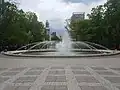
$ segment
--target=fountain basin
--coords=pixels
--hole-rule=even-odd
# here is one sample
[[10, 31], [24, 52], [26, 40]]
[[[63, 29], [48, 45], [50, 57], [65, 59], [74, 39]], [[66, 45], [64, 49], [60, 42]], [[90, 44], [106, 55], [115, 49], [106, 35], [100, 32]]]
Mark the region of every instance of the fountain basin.
[[10, 56], [25, 57], [33, 57], [48, 58], [68, 58], [75, 57], [73, 58], [84, 57], [92, 57], [107, 56], [115, 55], [120, 54], [120, 51], [113, 50], [109, 50], [109, 49], [101, 45], [92, 43], [91, 42], [75, 41], [71, 41], [71, 48], [68, 48], [66, 44], [64, 46], [64, 42], [61, 46], [61, 42], [59, 45], [59, 42], [53, 41], [45, 41], [43, 42], [38, 42], [29, 44], [20, 48], [20, 49], [13, 51], [2, 52], [2, 54]]
[[93, 57], [108, 56], [116, 55], [120, 54], [120, 51], [110, 50], [93, 50], [83, 49], [77, 50], [79, 49], [75, 50], [75, 49], [71, 51], [75, 53], [68, 55], [63, 55], [65, 54], [60, 55], [56, 54], [58, 52], [54, 49], [50, 49], [46, 50], [47, 49], [42, 49], [40, 50], [22, 50], [12, 51], [2, 52], [2, 54], [10, 56], [23, 57], [31, 57], [46, 58], [73, 58], [88, 57]]

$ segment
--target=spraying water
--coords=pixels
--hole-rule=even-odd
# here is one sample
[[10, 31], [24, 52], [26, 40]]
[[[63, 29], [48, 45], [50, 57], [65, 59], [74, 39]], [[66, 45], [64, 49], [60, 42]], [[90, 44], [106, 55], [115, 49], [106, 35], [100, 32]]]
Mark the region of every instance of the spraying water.
[[58, 52], [57, 54], [60, 55], [71, 55], [72, 51], [71, 53], [72, 46], [72, 42], [68, 32], [66, 31], [65, 31], [62, 37], [62, 41], [57, 44], [56, 43], [56, 48]]

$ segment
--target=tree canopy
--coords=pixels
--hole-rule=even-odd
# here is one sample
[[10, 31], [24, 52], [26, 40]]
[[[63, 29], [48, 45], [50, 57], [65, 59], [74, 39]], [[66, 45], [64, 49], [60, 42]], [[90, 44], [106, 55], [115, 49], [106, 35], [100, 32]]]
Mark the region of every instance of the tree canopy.
[[112, 48], [114, 44], [115, 45], [117, 46], [120, 45], [120, 39], [119, 41], [120, 37], [120, 0], [108, 0], [104, 5], [100, 5], [94, 8], [93, 7], [90, 14], [88, 14], [89, 19], [87, 20], [71, 21], [70, 26], [70, 27], [72, 31], [73, 32], [77, 34], [74, 34], [74, 36], [76, 39], [77, 40], [89, 41], [101, 44], [106, 46], [110, 48]]
[[44, 31], [45, 33], [45, 28], [43, 23], [38, 21], [36, 14], [33, 12], [25, 12], [21, 9], [17, 9], [19, 8], [14, 3], [10, 2], [5, 2], [4, 7], [4, 11], [1, 16], [0, 21], [0, 44], [1, 46], [17, 44], [27, 44], [33, 42], [39, 41], [43, 41], [44, 39], [45, 34]]

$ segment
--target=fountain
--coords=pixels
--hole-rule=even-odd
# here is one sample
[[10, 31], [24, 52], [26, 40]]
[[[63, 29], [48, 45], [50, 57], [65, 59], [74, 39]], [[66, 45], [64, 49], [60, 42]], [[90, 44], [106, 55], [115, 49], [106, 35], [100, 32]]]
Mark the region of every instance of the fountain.
[[57, 51], [56, 55], [72, 55], [73, 53], [71, 51], [72, 47], [72, 43], [70, 42], [72, 42], [70, 37], [67, 31], [65, 31], [62, 37], [62, 41], [60, 41], [57, 45], [56, 43], [56, 48], [58, 52]]
[[66, 30], [63, 35], [62, 37], [62, 41], [58, 42], [59, 41], [48, 41], [38, 42], [32, 43], [22, 47], [15, 51], [12, 51], [2, 52], [2, 54], [12, 56], [29, 57], [38, 57], [45, 58], [56, 57], [60, 58], [65, 57], [63, 58], [67, 57], [65, 58], [71, 57], [69, 58], [74, 57], [74, 58], [77, 57], [89, 57], [104, 56], [108, 56], [115, 55], [120, 53], [119, 51], [110, 50], [107, 48], [101, 45], [85, 41], [72, 41], [67, 30]]
[[65, 31], [63, 36], [62, 37], [62, 41], [58, 42], [59, 41], [47, 41], [32, 43], [22, 47], [15, 51], [10, 51], [4, 52], [1, 54], [12, 56], [28, 57], [32, 57], [49, 58], [68, 58], [75, 57], [73, 58], [84, 57], [89, 57], [104, 56], [108, 56], [115, 55], [120, 53], [119, 51], [110, 50], [107, 48], [101, 45], [89, 42], [83, 41], [85, 42], [81, 41], [72, 41], [67, 31]]

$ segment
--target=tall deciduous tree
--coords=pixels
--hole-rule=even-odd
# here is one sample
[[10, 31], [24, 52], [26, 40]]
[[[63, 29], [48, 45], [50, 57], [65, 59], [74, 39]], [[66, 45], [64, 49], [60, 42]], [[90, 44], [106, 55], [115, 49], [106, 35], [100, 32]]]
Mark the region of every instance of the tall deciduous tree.
[[[104, 5], [100, 5], [92, 9], [90, 14], [88, 14], [89, 19], [87, 22], [86, 20], [82, 21], [75, 22], [71, 22], [70, 26], [73, 31], [76, 32], [76, 35], [77, 33], [80, 39], [78, 40], [84, 40], [91, 41], [97, 43], [102, 44], [106, 46], [111, 47], [116, 44], [117, 46], [120, 45], [120, 39], [119, 41], [120, 35], [120, 0], [108, 0]], [[85, 40], [85, 37], [89, 37], [90, 35], [90, 38], [86, 38]], [[85, 23], [86, 22], [88, 23]]]
[[43, 23], [38, 21], [36, 14], [32, 12], [25, 12], [21, 9], [20, 11], [14, 3], [6, 2], [5, 1], [5, 6], [3, 15], [1, 19], [0, 26], [0, 45], [3, 46], [7, 45], [20, 44], [26, 44], [32, 42], [38, 41], [42, 41], [44, 37], [45, 36], [43, 32], [44, 32], [45, 29]]

